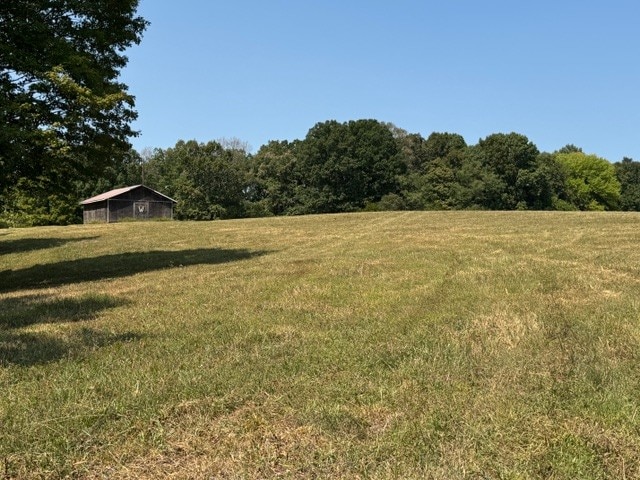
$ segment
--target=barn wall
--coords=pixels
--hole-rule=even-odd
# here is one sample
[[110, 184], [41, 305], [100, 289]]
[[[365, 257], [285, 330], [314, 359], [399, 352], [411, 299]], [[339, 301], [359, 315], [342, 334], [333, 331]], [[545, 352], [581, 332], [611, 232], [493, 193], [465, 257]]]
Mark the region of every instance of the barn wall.
[[172, 202], [148, 201], [148, 213], [142, 217], [136, 216], [134, 213], [134, 203], [139, 202], [144, 202], [144, 199], [127, 200], [117, 199], [110, 199], [109, 204], [110, 215], [109, 222], [115, 222], [135, 219], [139, 220], [148, 219], [157, 219], [161, 218], [172, 219]]
[[133, 211], [133, 200], [113, 199], [108, 200], [109, 210], [109, 222], [116, 222], [120, 221], [134, 218]]
[[84, 205], [83, 214], [83, 222], [86, 223], [107, 222], [107, 201], [98, 202], [87, 205]]
[[152, 201], [154, 202], [149, 202], [149, 218], [164, 218], [169, 219], [173, 218], [172, 212], [173, 208], [173, 204], [170, 202]]

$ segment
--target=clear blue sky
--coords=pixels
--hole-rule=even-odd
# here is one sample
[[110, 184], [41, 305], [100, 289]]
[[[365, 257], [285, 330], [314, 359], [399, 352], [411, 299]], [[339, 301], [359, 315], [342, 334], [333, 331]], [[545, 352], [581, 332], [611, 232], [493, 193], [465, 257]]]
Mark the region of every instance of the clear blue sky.
[[129, 62], [121, 77], [135, 97], [139, 118], [134, 127], [142, 133], [133, 142], [135, 149], [172, 147], [178, 139], [206, 141], [233, 136], [249, 143], [254, 151], [270, 140], [302, 139], [315, 123], [332, 119], [343, 121], [372, 117], [426, 137], [434, 131], [460, 133], [470, 145], [490, 134], [516, 132], [526, 135], [542, 151], [552, 151], [570, 143], [615, 162], [626, 156], [640, 161], [640, 2], [636, 0], [542, 0], [521, 3], [511, 0], [280, 0], [185, 0], [181, 2], [141, 0], [139, 13], [151, 22], [140, 45], [128, 50]]

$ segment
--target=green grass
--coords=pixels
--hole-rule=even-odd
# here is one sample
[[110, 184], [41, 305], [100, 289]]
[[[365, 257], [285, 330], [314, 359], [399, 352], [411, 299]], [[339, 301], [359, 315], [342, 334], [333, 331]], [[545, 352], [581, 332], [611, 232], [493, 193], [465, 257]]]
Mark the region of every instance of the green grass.
[[617, 213], [402, 212], [259, 219], [199, 223], [159, 222], [0, 230], [0, 478], [369, 478], [632, 479], [640, 475], [640, 215]]

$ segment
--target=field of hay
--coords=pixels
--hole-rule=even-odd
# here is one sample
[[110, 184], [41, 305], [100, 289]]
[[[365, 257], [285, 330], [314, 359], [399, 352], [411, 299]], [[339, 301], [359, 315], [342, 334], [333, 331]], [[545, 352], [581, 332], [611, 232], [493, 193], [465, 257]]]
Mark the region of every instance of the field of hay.
[[158, 222], [0, 230], [0, 478], [385, 478], [640, 479], [640, 215], [631, 213], [519, 212], [387, 212], [206, 222]]

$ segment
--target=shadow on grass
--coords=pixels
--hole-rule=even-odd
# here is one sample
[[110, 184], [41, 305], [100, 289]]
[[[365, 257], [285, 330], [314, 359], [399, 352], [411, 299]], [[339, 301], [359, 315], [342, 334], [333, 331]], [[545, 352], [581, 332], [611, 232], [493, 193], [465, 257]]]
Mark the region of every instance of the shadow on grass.
[[51, 299], [43, 295], [29, 295], [18, 298], [11, 298], [0, 300], [0, 365], [12, 364], [26, 366], [46, 363], [67, 357], [75, 356], [88, 349], [98, 348], [118, 342], [137, 340], [142, 336], [131, 332], [117, 334], [105, 332], [90, 328], [82, 328], [66, 334], [53, 334], [46, 332], [21, 332], [16, 330], [35, 324], [74, 322], [94, 319], [100, 311], [126, 304], [126, 302], [103, 294], [91, 294], [76, 298]]
[[91, 294], [80, 297], [64, 298], [50, 298], [44, 295], [28, 295], [16, 298], [0, 299], [0, 330], [20, 328], [39, 323], [54, 323], [83, 321], [93, 319], [99, 311], [123, 305], [129, 302], [102, 294]]
[[88, 350], [104, 347], [115, 343], [135, 341], [141, 339], [142, 335], [134, 332], [116, 333], [104, 332], [89, 328], [83, 328], [64, 338], [45, 333], [25, 333], [12, 331], [0, 332], [0, 365], [12, 365], [28, 366], [44, 364], [66, 358], [76, 357]]
[[69, 284], [121, 277], [156, 270], [204, 264], [213, 265], [245, 260], [266, 254], [266, 251], [252, 251], [244, 249], [191, 249], [193, 250], [169, 251], [132, 252], [71, 260], [47, 264], [41, 264], [19, 270], [7, 270], [0, 272], [0, 291], [12, 291], [26, 289], [46, 288]]
[[89, 237], [71, 238], [67, 239], [63, 238], [29, 238], [0, 241], [0, 255], [26, 252], [35, 250], [39, 250], [57, 247], [69, 243], [95, 239], [100, 237], [94, 236]]

